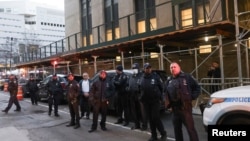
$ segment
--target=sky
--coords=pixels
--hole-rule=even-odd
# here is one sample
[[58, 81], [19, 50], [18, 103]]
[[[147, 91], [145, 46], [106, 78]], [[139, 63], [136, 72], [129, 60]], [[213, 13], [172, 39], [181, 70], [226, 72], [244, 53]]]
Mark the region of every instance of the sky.
[[[30, 0], [30, 1], [38, 3], [44, 4], [55, 7], [56, 8], [62, 10], [64, 10], [64, 0]], [[0, 0], [1, 1], [14, 1], [12, 0]]]

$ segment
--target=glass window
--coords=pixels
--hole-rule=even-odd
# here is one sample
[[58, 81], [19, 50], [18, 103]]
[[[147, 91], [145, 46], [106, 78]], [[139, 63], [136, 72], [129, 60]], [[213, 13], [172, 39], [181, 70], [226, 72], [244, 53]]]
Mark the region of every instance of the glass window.
[[[107, 41], [113, 40], [113, 36], [115, 39], [120, 38], [119, 25], [119, 20], [118, 5], [118, 1], [116, 0], [105, 0], [105, 21], [106, 33], [106, 37]], [[114, 34], [116, 35], [113, 35]]]
[[92, 20], [91, 5], [91, 0], [82, 0], [82, 28], [83, 42], [83, 46], [87, 46], [87, 43], [91, 41], [89, 41], [90, 36], [92, 33]]
[[[206, 21], [208, 21], [208, 15], [210, 10], [209, 5], [210, 4], [205, 4], [205, 8], [204, 10], [203, 5], [199, 5], [197, 8], [197, 10], [198, 16], [197, 14], [198, 18], [198, 24], [202, 24], [205, 23], [205, 19], [206, 17]], [[204, 11], [205, 12], [205, 18], [204, 16]]]
[[150, 31], [155, 30], [157, 27], [156, 17], [155, 6], [155, 0], [135, 0], [135, 9], [136, 13], [137, 27], [137, 32], [140, 33], [146, 32], [146, 29], [150, 29]]
[[181, 10], [181, 17], [182, 23], [182, 27], [188, 27], [192, 26], [193, 21], [192, 18], [192, 9], [191, 8], [187, 9]]
[[6, 8], [6, 12], [9, 13], [11, 13], [11, 8]]

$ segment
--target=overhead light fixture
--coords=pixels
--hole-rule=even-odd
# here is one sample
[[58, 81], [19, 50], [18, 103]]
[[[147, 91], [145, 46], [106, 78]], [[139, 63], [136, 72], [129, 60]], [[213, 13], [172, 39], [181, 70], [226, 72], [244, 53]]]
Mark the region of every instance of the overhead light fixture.
[[208, 37], [206, 35], [204, 40], [207, 42], [208, 41]]
[[86, 57], [83, 62], [83, 64], [88, 64], [88, 61]]
[[116, 56], [116, 60], [117, 62], [121, 61], [121, 57], [120, 56]]
[[150, 54], [150, 58], [158, 58], [159, 57], [158, 53], [154, 52], [151, 52]]

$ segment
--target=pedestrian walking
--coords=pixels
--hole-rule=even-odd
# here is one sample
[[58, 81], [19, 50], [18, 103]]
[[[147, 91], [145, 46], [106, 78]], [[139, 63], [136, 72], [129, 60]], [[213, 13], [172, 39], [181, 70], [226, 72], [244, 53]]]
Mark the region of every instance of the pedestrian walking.
[[101, 114], [101, 118], [100, 125], [102, 130], [105, 131], [107, 130], [106, 125], [106, 120], [108, 104], [108, 99], [114, 95], [115, 91], [115, 89], [112, 80], [107, 78], [107, 74], [106, 71], [102, 70], [100, 73], [99, 78], [97, 81], [95, 81], [91, 87], [90, 94], [90, 102], [92, 103], [93, 111], [93, 117], [91, 129], [90, 128], [89, 133], [93, 132], [97, 129], [98, 121], [98, 116], [100, 112]]
[[66, 125], [67, 127], [74, 126], [74, 129], [76, 129], [80, 127], [80, 123], [79, 108], [79, 85], [77, 81], [75, 80], [74, 79], [74, 75], [71, 73], [69, 73], [68, 76], [68, 80], [69, 82], [67, 86], [67, 93], [68, 105], [71, 119], [68, 125]]
[[36, 82], [33, 76], [31, 76], [27, 84], [26, 85], [27, 88], [29, 92], [32, 105], [38, 105], [38, 100], [37, 95], [38, 87]]
[[167, 106], [172, 108], [172, 112], [173, 114], [172, 119], [176, 141], [183, 141], [182, 123], [185, 126], [189, 135], [189, 140], [192, 141], [199, 141], [196, 129], [195, 130], [194, 122], [192, 114], [192, 100], [194, 100], [199, 96], [200, 92], [200, 87], [195, 79], [189, 74], [182, 71], [180, 66], [177, 62], [172, 62], [170, 65], [170, 71], [172, 75], [173, 76], [169, 77], [166, 83], [166, 91], [165, 89], [167, 101], [169, 101], [170, 106]]
[[86, 119], [89, 119], [90, 111], [89, 95], [90, 87], [90, 83], [89, 76], [87, 72], [84, 72], [82, 76], [83, 78], [79, 83], [80, 88], [79, 92], [80, 90], [80, 106], [81, 114], [80, 118], [83, 118], [85, 115], [86, 113]]
[[152, 68], [150, 64], [149, 63], [145, 63], [144, 66], [144, 73], [140, 81], [140, 89], [141, 97], [140, 99], [143, 104], [145, 112], [149, 120], [149, 122], [151, 133], [151, 139], [150, 137], [149, 141], [154, 141], [158, 140], [157, 135], [157, 130], [159, 131], [161, 135], [160, 139], [163, 141], [165, 141], [167, 137], [167, 134], [165, 130], [162, 122], [160, 118], [160, 109], [163, 91], [163, 83], [161, 79], [156, 73], [152, 72]]
[[8, 87], [7, 90], [9, 91], [10, 95], [9, 101], [7, 107], [3, 110], [1, 111], [7, 114], [8, 112], [11, 108], [13, 104], [14, 103], [16, 107], [17, 108], [13, 111], [17, 111], [17, 112], [21, 111], [21, 107], [17, 98], [18, 84], [16, 77], [14, 74], [11, 74], [9, 77]]
[[54, 105], [54, 115], [57, 117], [61, 116], [58, 113], [58, 107], [60, 100], [61, 95], [63, 95], [63, 89], [61, 84], [59, 80], [58, 79], [57, 74], [53, 74], [52, 79], [48, 82], [46, 86], [48, 90], [49, 95], [48, 102], [49, 108], [48, 115], [51, 116], [52, 109], [52, 105]]

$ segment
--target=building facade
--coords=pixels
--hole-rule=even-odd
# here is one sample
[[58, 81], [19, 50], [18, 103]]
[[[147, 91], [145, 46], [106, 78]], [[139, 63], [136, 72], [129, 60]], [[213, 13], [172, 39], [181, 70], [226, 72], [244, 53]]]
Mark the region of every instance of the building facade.
[[[55, 61], [62, 63], [54, 67], [59, 71], [64, 68], [78, 74], [87, 71], [91, 75], [101, 69], [114, 69], [117, 64], [121, 64], [126, 68], [130, 68], [132, 63], [135, 62], [142, 64], [149, 62], [153, 64], [153, 68], [167, 71], [169, 74], [169, 62], [176, 61], [180, 63], [184, 71], [190, 72], [199, 80], [207, 76], [206, 72], [213, 61], [219, 62], [222, 71], [222, 78], [233, 77], [237, 77], [239, 81], [249, 77], [249, 39], [248, 12], [250, 9], [250, 0], [128, 0], [124, 1], [120, 0], [65, 0], [65, 30], [66, 38], [49, 46], [41, 47], [45, 50], [49, 51], [50, 56], [40, 56], [35, 60], [27, 62], [19, 62], [18, 67], [26, 67], [31, 69], [35, 66], [39, 68], [44, 67], [48, 70], [53, 68], [52, 63]], [[58, 48], [59, 50], [53, 51], [49, 48]], [[57, 46], [58, 44], [63, 46]]]
[[[37, 57], [41, 47], [52, 43], [62, 39], [65, 37], [65, 26], [64, 11], [46, 7], [45, 6], [30, 2], [29, 0], [20, 0], [18, 1], [15, 0], [11, 1], [0, 1], [0, 46], [1, 54], [0, 62], [2, 70], [6, 72], [12, 69], [14, 70], [17, 63], [25, 61], [30, 61]], [[46, 52], [44, 52], [40, 55], [46, 56]]]

